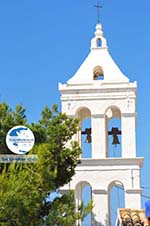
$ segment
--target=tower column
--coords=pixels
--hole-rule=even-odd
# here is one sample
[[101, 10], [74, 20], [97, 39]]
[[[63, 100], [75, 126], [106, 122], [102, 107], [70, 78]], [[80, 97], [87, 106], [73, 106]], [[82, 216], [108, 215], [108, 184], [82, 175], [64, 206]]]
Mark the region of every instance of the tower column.
[[125, 158], [132, 158], [136, 157], [136, 146], [135, 129], [135, 113], [130, 114], [128, 113], [123, 113], [122, 116], [122, 157]]
[[105, 158], [106, 156], [106, 143], [105, 126], [105, 118], [103, 114], [98, 114], [100, 115], [92, 115], [92, 146], [92, 158], [96, 159], [101, 158]]
[[97, 189], [92, 191], [92, 196], [94, 204], [93, 210], [92, 213], [92, 225], [109, 225], [108, 223], [109, 219], [108, 212], [108, 195], [106, 190], [97, 190]]
[[141, 209], [141, 197], [142, 189], [127, 189], [125, 192], [125, 206], [126, 208]]

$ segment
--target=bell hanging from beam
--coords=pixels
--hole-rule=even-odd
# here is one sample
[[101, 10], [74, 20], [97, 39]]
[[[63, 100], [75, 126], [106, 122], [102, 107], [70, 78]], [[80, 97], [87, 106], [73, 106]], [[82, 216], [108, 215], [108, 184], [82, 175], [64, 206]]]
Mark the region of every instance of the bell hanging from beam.
[[87, 134], [86, 138], [85, 143], [91, 143], [92, 142], [91, 135], [89, 134]]
[[118, 135], [121, 135], [121, 131], [117, 129], [119, 128], [115, 127], [112, 127], [111, 131], [108, 131], [108, 135], [112, 135], [113, 139], [113, 140], [112, 144], [115, 145], [116, 148], [117, 144], [120, 144], [118, 137]]
[[112, 144], [115, 145], [115, 148], [117, 144], [120, 144], [117, 134], [115, 134], [114, 133], [113, 138]]
[[91, 128], [86, 128], [85, 130], [81, 132], [82, 135], [86, 135], [86, 138], [85, 143], [91, 143], [92, 142], [91, 133]]

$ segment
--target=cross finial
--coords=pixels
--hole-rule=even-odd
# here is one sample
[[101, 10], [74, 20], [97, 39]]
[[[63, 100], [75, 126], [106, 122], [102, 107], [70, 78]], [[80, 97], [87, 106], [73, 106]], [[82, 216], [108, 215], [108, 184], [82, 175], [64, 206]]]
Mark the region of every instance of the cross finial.
[[102, 8], [102, 7], [99, 2], [98, 0], [97, 5], [95, 5], [93, 6], [97, 8], [97, 23], [100, 23], [100, 8]]

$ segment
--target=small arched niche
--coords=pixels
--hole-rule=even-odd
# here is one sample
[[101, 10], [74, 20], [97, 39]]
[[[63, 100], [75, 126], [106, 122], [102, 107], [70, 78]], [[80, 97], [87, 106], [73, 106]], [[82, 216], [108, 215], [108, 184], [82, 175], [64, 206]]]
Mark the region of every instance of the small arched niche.
[[103, 80], [104, 78], [104, 74], [103, 70], [101, 66], [98, 65], [94, 67], [93, 70], [93, 79], [96, 80]]
[[97, 48], [98, 47], [102, 47], [102, 42], [101, 38], [98, 38], [96, 41]]
[[125, 208], [125, 192], [123, 183], [117, 180], [113, 181], [109, 184], [108, 189], [108, 199], [109, 215], [109, 225], [115, 225], [115, 223], [117, 215], [117, 209], [120, 208]]
[[78, 133], [78, 141], [80, 146], [82, 150], [82, 154], [81, 157], [84, 158], [91, 158], [92, 156], [92, 146], [91, 144], [92, 140], [92, 136], [91, 119], [91, 113], [89, 109], [85, 107], [82, 107], [78, 109], [76, 113], [76, 118], [80, 119], [79, 120], [79, 127], [80, 129]]
[[112, 106], [108, 107], [105, 113], [106, 132], [106, 156], [109, 157], [120, 157], [122, 156], [121, 131], [121, 113], [120, 109], [116, 106]]
[[[78, 183], [75, 188], [75, 192], [76, 206], [76, 210], [78, 211], [80, 207], [80, 206], [82, 202], [85, 208], [91, 201], [92, 199], [92, 188], [89, 182], [85, 181], [82, 181]], [[88, 223], [88, 226], [92, 226], [92, 215], [90, 212], [84, 219], [81, 223], [81, 221], [78, 222], [79, 225], [86, 226]]]

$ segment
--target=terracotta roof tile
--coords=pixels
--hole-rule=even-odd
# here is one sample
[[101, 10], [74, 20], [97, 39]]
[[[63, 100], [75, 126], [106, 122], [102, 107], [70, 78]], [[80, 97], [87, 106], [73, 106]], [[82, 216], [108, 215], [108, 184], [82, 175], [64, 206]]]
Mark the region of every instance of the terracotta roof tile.
[[122, 223], [123, 226], [150, 226], [150, 221], [149, 223], [145, 215], [145, 210], [141, 209], [140, 210], [138, 209], [121, 208], [120, 208], [119, 211], [119, 218], [121, 219]]

